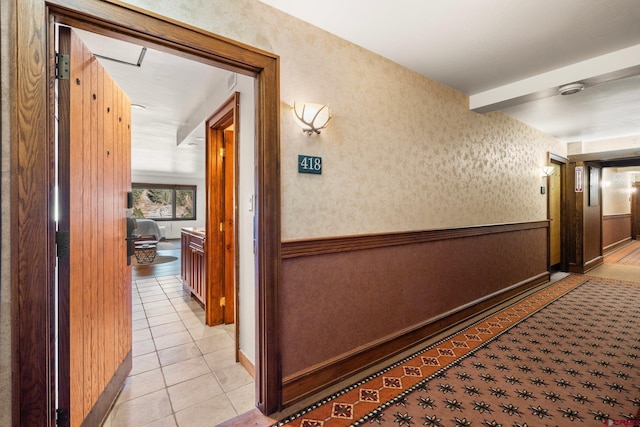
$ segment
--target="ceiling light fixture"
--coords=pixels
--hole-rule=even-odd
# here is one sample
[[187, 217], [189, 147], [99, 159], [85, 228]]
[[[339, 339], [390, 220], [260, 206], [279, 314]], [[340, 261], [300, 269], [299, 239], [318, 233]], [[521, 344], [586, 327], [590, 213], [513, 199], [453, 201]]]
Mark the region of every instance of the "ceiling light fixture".
[[582, 83], [576, 82], [578, 83], [573, 83], [564, 85], [559, 87], [558, 91], [560, 95], [571, 95], [582, 91], [585, 87], [586, 86]]

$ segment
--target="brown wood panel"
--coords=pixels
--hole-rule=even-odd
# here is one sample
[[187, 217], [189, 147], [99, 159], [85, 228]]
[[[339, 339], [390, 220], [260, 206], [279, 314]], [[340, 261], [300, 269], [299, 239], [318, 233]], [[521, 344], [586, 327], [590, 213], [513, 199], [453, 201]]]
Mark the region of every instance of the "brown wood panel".
[[[568, 259], [569, 263], [568, 268], [570, 272], [584, 273], [603, 263], [602, 250], [602, 221], [601, 194], [597, 205], [589, 205], [589, 184], [588, 179], [591, 167], [595, 168], [597, 173], [600, 173], [600, 164], [578, 161], [569, 165], [569, 190], [567, 196], [569, 211], [569, 239], [568, 246], [572, 249], [569, 253]], [[575, 191], [575, 172], [577, 167], [583, 167], [582, 184], [583, 191]], [[574, 156], [578, 158], [583, 156]]]
[[[71, 117], [78, 120], [81, 127], [81, 134], [78, 139], [72, 141], [72, 149], [82, 150], [83, 157], [79, 166], [77, 180], [74, 171], [74, 165], [72, 164], [71, 180], [75, 182], [72, 204], [77, 204], [81, 206], [81, 212], [78, 220], [81, 224], [82, 229], [80, 234], [73, 236], [73, 240], [80, 240], [82, 246], [79, 252], [70, 254], [82, 261], [81, 270], [75, 272], [71, 270], [71, 280], [78, 279], [75, 286], [72, 290], [72, 295], [76, 293], [82, 300], [81, 312], [70, 314], [72, 321], [82, 322], [83, 332], [82, 343], [83, 347], [82, 364], [76, 368], [83, 369], [83, 397], [82, 402], [83, 408], [83, 418], [78, 420], [72, 420], [72, 426], [79, 424], [93, 404], [93, 382], [91, 358], [93, 353], [92, 345], [92, 318], [95, 281], [91, 271], [95, 257], [95, 253], [91, 254], [92, 242], [96, 237], [92, 229], [92, 217], [93, 212], [91, 206], [92, 177], [91, 132], [91, 104], [90, 100], [91, 92], [91, 74], [90, 65], [94, 60], [84, 45], [80, 44], [79, 52], [80, 56], [74, 58], [74, 49], [72, 48], [71, 61], [78, 61], [81, 67], [79, 75], [69, 77], [76, 82], [76, 86], [82, 91], [76, 95], [72, 92], [71, 103], [80, 103], [82, 107], [82, 117]], [[85, 262], [88, 258], [92, 262]]]
[[[59, 286], [58, 297], [58, 309], [59, 315], [58, 326], [59, 330], [58, 339], [58, 374], [60, 378], [69, 378], [73, 381], [70, 370], [70, 359], [75, 356], [73, 351], [67, 351], [70, 347], [70, 291], [69, 286]], [[70, 137], [70, 120], [58, 120], [58, 154], [59, 158], [58, 173], [58, 179], [60, 183], [69, 182], [70, 167], [69, 165], [72, 158], [68, 141]], [[59, 117], [70, 117], [70, 80], [61, 78], [58, 83], [58, 107]], [[60, 382], [57, 405], [62, 408], [70, 408], [71, 393], [77, 393], [68, 382]], [[62, 184], [59, 188], [59, 212], [70, 212], [70, 187]], [[68, 55], [70, 50], [70, 31], [62, 30], [59, 34], [59, 53]], [[69, 277], [70, 271], [70, 257], [58, 257], [58, 271], [60, 276]], [[58, 226], [60, 230], [70, 230], [69, 215], [60, 215]], [[78, 105], [73, 105], [76, 110]]]
[[[114, 204], [108, 201], [115, 200], [115, 167], [114, 156], [108, 155], [103, 157], [103, 175], [102, 179], [103, 185], [102, 221], [105, 225], [105, 238], [103, 242], [104, 264], [111, 265], [116, 259], [115, 254], [117, 233], [114, 224], [116, 220], [117, 214]], [[114, 350], [116, 340], [115, 327], [117, 320], [116, 305], [117, 299], [112, 284], [117, 280], [113, 268], [104, 268], [103, 274], [105, 286], [104, 293], [104, 324], [109, 330], [105, 333], [104, 352], [104, 363], [103, 380], [106, 385], [111, 381], [110, 373], [115, 372], [118, 368]], [[102, 94], [99, 98], [101, 114], [99, 114], [100, 122], [103, 130], [102, 134], [102, 152], [111, 152], [114, 135], [113, 124], [113, 115], [114, 83], [109, 74], [102, 71]]]
[[454, 327], [455, 325], [492, 308], [512, 298], [517, 298], [531, 289], [549, 281], [549, 275], [545, 273], [531, 278], [486, 299], [477, 301], [470, 305], [462, 307], [458, 311], [454, 311], [432, 321], [426, 322], [411, 329], [388, 337], [321, 364], [316, 365], [309, 369], [287, 377], [283, 378], [283, 405], [287, 407], [321, 390], [339, 382], [345, 378], [386, 360], [403, 351], [409, 349], [447, 329]]
[[[224, 163], [224, 260], [223, 272], [224, 270], [223, 290], [225, 298], [225, 303], [223, 313], [223, 320], [225, 324], [231, 324], [235, 322], [236, 316], [235, 312], [236, 308], [235, 304], [237, 293], [236, 285], [237, 271], [236, 235], [235, 231], [236, 219], [236, 169], [237, 169], [235, 157], [236, 145], [236, 132], [233, 130], [225, 130], [223, 137], [225, 150]], [[236, 115], [237, 101], [237, 92], [234, 101], [234, 116]], [[237, 123], [234, 122], [231, 126], [238, 128]]]
[[[126, 247], [125, 243], [126, 229], [126, 221], [125, 217], [126, 209], [127, 192], [131, 190], [131, 151], [130, 147], [131, 135], [131, 104], [129, 98], [122, 90], [118, 90], [118, 116], [117, 120], [118, 136], [115, 149], [116, 163], [122, 167], [117, 169], [117, 190], [114, 201], [120, 215], [116, 217], [115, 227], [117, 231], [117, 250], [114, 265], [126, 266]], [[132, 349], [131, 278], [131, 271], [129, 267], [116, 269], [120, 278], [116, 284], [120, 286], [120, 311], [119, 316], [121, 320], [119, 333], [120, 339], [120, 350], [118, 363], [122, 363]]]
[[294, 240], [282, 242], [281, 252], [284, 259], [352, 251], [358, 250], [382, 248], [411, 244], [415, 244], [460, 238], [464, 238], [516, 231], [544, 228], [548, 227], [548, 221], [534, 221], [532, 222], [485, 225], [479, 226], [392, 233], [385, 233], [365, 235], [358, 235], [299, 240]]
[[603, 253], [611, 251], [631, 240], [632, 236], [631, 214], [607, 215], [602, 216], [602, 237]]
[[[237, 133], [228, 129], [238, 122], [239, 93], [237, 91], [221, 105], [207, 120], [206, 170], [207, 216], [206, 238], [205, 242], [207, 286], [207, 297], [205, 305], [207, 324], [233, 323], [235, 319], [235, 310], [237, 261], [235, 229], [236, 219], [236, 169], [235, 152], [237, 144]], [[222, 305], [222, 297], [226, 303]]]
[[[281, 327], [282, 345], [283, 393], [285, 403], [290, 403], [321, 387], [409, 346], [444, 328], [502, 300], [549, 279], [547, 268], [548, 247], [547, 243], [548, 223], [543, 221], [534, 226], [530, 223], [482, 227], [483, 235], [478, 228], [413, 232], [401, 237], [398, 233], [387, 235], [388, 245], [382, 247], [383, 235], [376, 235], [376, 248], [370, 248], [366, 237], [361, 243], [357, 237], [336, 239], [337, 250], [329, 249], [326, 239], [310, 240], [298, 257], [289, 257], [283, 261], [283, 290], [279, 304], [287, 321]], [[352, 244], [350, 252], [345, 250], [350, 240], [365, 245]]]
[[183, 286], [198, 300], [204, 305], [206, 300], [206, 294], [207, 288], [206, 283], [205, 238], [201, 233], [188, 231], [184, 228], [181, 233], [182, 242], [181, 253], [181, 257], [183, 261]]
[[[97, 226], [104, 224], [104, 197], [105, 173], [104, 151], [104, 118], [101, 106], [104, 96], [103, 89], [104, 69], [96, 63], [92, 85], [92, 113], [95, 117], [96, 126], [94, 131], [96, 152], [96, 184], [95, 219]], [[105, 255], [105, 242], [107, 233], [106, 228], [103, 233], [104, 239], [96, 239], [96, 248], [97, 254], [103, 254], [96, 261], [96, 277], [100, 278], [97, 296], [97, 310], [94, 324], [96, 328], [107, 328], [105, 321], [105, 309], [104, 302], [106, 290], [105, 271], [107, 261]], [[105, 371], [106, 336], [108, 332], [97, 335], [94, 347], [98, 353], [95, 371], [98, 384], [95, 391], [98, 396], [105, 387], [107, 383]]]
[[207, 197], [205, 251], [207, 253], [205, 270], [207, 287], [205, 307], [206, 324], [210, 326], [222, 324], [224, 313], [220, 303], [223, 293], [223, 267], [224, 253], [223, 249], [224, 241], [224, 234], [222, 229], [224, 214], [224, 205], [223, 168], [224, 162], [220, 153], [224, 146], [223, 130], [217, 129], [212, 129], [207, 121], [206, 162], [206, 191]]
[[83, 420], [85, 411], [85, 403], [84, 390], [86, 374], [83, 363], [86, 350], [84, 346], [86, 333], [83, 315], [84, 302], [83, 295], [83, 266], [84, 240], [80, 237], [84, 235], [82, 191], [84, 170], [73, 166], [85, 162], [84, 146], [78, 143], [84, 139], [82, 121], [84, 111], [83, 96], [77, 80], [81, 83], [83, 78], [83, 67], [84, 61], [83, 48], [78, 38], [70, 38], [70, 118], [75, 118], [79, 120], [65, 120], [61, 116], [61, 121], [69, 121], [70, 125], [69, 146], [70, 159], [69, 194], [69, 235], [79, 237], [70, 240], [69, 306], [70, 334], [69, 346], [70, 358], [70, 421]]
[[[124, 237], [125, 195], [130, 186], [130, 137], [126, 129], [129, 119], [129, 101], [103, 70], [98, 62], [71, 30], [63, 28], [61, 32], [61, 43], [69, 37], [71, 70], [68, 93], [60, 93], [61, 102], [69, 106], [60, 110], [70, 112], [67, 116], [60, 115], [60, 121], [68, 124], [60, 127], [69, 130], [68, 135], [61, 133], [60, 144], [69, 146], [60, 152], [69, 153], [69, 160], [61, 159], [61, 167], [69, 170], [61, 184], [69, 198], [61, 210], [64, 225], [68, 225], [71, 243], [70, 247], [68, 276], [61, 272], [59, 283], [61, 288], [69, 287], [68, 316], [62, 316], [69, 322], [68, 327], [61, 324], [61, 331], [69, 331], [68, 348], [61, 348], [62, 360], [68, 355], [68, 378], [60, 378], [62, 394], [69, 394], [62, 400], [69, 403], [71, 426], [94, 425], [100, 422], [115, 395], [113, 377], [122, 370], [122, 366], [131, 350], [131, 304], [130, 269], [126, 266]], [[117, 114], [117, 122], [113, 120], [112, 108]], [[108, 388], [111, 396], [104, 395]], [[63, 302], [61, 310], [68, 306]], [[104, 94], [107, 87], [110, 95]], [[95, 409], [100, 401], [100, 410]]]

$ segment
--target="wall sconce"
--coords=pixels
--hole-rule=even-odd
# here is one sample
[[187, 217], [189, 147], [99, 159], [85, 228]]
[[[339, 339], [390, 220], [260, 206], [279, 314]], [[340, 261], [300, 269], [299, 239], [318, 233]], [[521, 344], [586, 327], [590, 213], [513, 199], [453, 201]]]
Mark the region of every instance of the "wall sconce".
[[294, 101], [293, 111], [297, 124], [301, 127], [303, 132], [305, 132], [310, 136], [312, 132], [320, 135], [320, 130], [326, 128], [326, 127], [332, 116], [329, 108], [327, 105], [308, 103], [296, 104]]
[[554, 170], [554, 167], [550, 165], [542, 167], [543, 177], [547, 177], [552, 175]]

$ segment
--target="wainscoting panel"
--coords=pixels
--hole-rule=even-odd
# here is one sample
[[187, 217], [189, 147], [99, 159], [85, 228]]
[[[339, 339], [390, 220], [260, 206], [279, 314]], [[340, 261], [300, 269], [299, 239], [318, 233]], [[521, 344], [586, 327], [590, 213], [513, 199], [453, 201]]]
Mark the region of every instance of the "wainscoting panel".
[[602, 238], [603, 254], [610, 252], [627, 243], [631, 240], [632, 236], [631, 218], [631, 214], [607, 215], [603, 216], [602, 221]]
[[327, 385], [407, 348], [468, 317], [501, 301], [549, 279], [547, 268], [548, 221], [404, 233], [286, 242], [282, 246], [282, 280], [279, 295], [279, 310], [283, 381], [283, 403], [287, 405]]

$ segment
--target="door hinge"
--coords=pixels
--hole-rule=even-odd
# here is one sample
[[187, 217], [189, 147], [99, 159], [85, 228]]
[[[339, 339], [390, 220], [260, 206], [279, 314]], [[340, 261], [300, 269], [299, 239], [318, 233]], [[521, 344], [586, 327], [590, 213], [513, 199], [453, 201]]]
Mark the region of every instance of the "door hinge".
[[226, 297], [221, 297], [220, 300], [220, 306], [226, 306]]
[[57, 257], [63, 257], [69, 255], [70, 239], [70, 233], [67, 231], [56, 231], [56, 235]]
[[219, 149], [220, 157], [223, 158], [225, 157], [225, 148], [223, 147]]
[[68, 54], [64, 54], [56, 53], [56, 78], [62, 80], [68, 80], [70, 71], [69, 56]]
[[56, 425], [60, 426], [61, 427], [69, 427], [70, 423], [69, 416], [69, 410], [65, 408], [58, 408], [60, 409], [56, 409]]
[[224, 222], [220, 222], [219, 228], [220, 232], [224, 232]]

